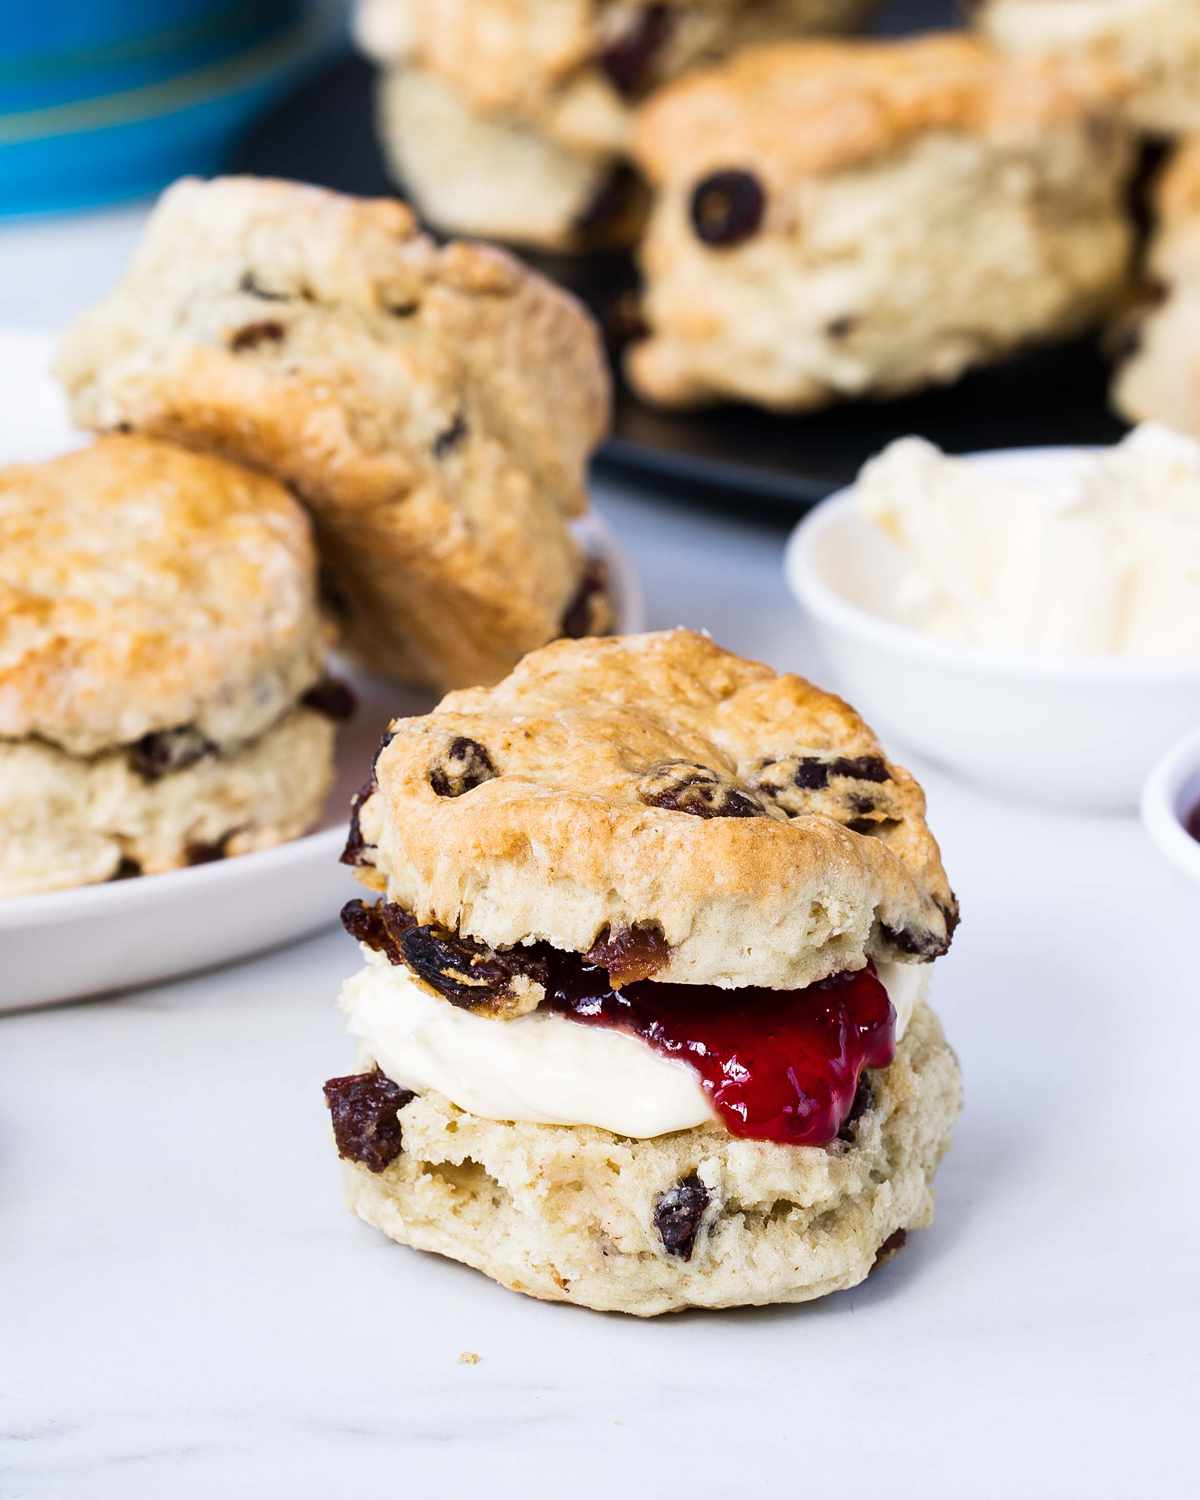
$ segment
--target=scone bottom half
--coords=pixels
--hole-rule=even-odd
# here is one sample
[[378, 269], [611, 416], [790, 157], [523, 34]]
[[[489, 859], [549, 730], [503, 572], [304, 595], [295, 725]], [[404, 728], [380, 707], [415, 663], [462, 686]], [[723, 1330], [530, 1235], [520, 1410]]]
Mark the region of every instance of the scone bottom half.
[[[957, 915], [912, 779], [888, 762], [858, 717], [836, 698], [721, 651], [703, 635], [679, 632], [555, 645], [534, 654], [495, 689], [453, 694], [423, 720], [394, 720], [355, 805], [345, 857], [378, 898], [348, 902], [341, 917], [368, 962], [344, 987], [341, 1003], [360, 1048], [359, 1072], [328, 1080], [324, 1090], [354, 1212], [398, 1241], [464, 1261], [510, 1287], [543, 1298], [648, 1316], [680, 1308], [801, 1301], [856, 1284], [932, 1217], [932, 1178], [961, 1104], [958, 1065], [926, 1000], [928, 965], [948, 947]], [[547, 918], [510, 941], [497, 942], [468, 902], [454, 919], [437, 888], [437, 865], [460, 857], [444, 823], [421, 828], [420, 805], [475, 824], [475, 886], [505, 888], [519, 908], [519, 882], [504, 879], [494, 829], [513, 835], [495, 803], [507, 777], [525, 783], [514, 795], [526, 817], [525, 852], [540, 841], [528, 802], [568, 804], [589, 772], [608, 821], [612, 896], [643, 821], [684, 830], [701, 865], [700, 843], [730, 826], [775, 823], [796, 842], [796, 900], [813, 888], [812, 838], [836, 885], [876, 902], [844, 944], [827, 941], [796, 970], [815, 976], [799, 984], [738, 982], [736, 963], [704, 980], [676, 965], [677, 910], [595, 928], [588, 943], [562, 944], [563, 926]], [[926, 888], [927, 926], [893, 927], [879, 915], [898, 895], [851, 859], [856, 843], [883, 846], [896, 884]], [[685, 763], [635, 765], [640, 723], [670, 733], [692, 752]], [[800, 736], [791, 759], [768, 754], [750, 775], [739, 751], [767, 728]], [[743, 859], [744, 928], [726, 927], [731, 950], [771, 908]], [[891, 791], [890, 821], [915, 824], [894, 846], [867, 815]], [[720, 845], [706, 875], [717, 903], [728, 895], [730, 849]], [[542, 873], [547, 907], [557, 901], [555, 849]], [[551, 721], [560, 728], [557, 743], [539, 744]], [[680, 858], [669, 838], [660, 847], [669, 863]], [[774, 855], [758, 862], [769, 886]], [[427, 868], [423, 839], [439, 849]], [[408, 775], [419, 759], [424, 787]]]

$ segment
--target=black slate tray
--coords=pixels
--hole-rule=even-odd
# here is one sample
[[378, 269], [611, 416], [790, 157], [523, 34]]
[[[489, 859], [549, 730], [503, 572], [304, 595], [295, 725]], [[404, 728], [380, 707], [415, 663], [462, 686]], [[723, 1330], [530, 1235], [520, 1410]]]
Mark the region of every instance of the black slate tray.
[[[1033, 351], [993, 368], [972, 373], [955, 385], [893, 402], [855, 402], [805, 416], [777, 415], [735, 404], [683, 415], [658, 411], [639, 402], [618, 377], [614, 427], [600, 455], [602, 461], [700, 492], [718, 503], [801, 510], [852, 480], [864, 461], [897, 436], [918, 432], [952, 452], [1054, 443], [1110, 443], [1125, 429], [1107, 407], [1108, 370], [1093, 338]], [[233, 170], [298, 179], [361, 194], [397, 193], [397, 184], [389, 178], [373, 129], [371, 68], [353, 56], [333, 64], [272, 112], [242, 144]], [[631, 260], [626, 256], [552, 257], [525, 253], [526, 260], [582, 297], [607, 326], [615, 299], [637, 281]], [[884, 8], [878, 29], [894, 33], [953, 23], [955, 0], [912, 0]]]

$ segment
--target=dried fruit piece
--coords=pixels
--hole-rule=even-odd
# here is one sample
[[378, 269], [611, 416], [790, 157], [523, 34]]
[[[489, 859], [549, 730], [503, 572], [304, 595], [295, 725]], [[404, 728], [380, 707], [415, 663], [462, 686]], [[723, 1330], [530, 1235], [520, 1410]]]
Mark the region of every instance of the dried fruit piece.
[[686, 1262], [691, 1258], [704, 1213], [709, 1201], [708, 1191], [698, 1175], [691, 1173], [656, 1198], [654, 1212], [654, 1223], [666, 1253]]
[[704, 818], [766, 816], [766, 810], [756, 798], [740, 788], [731, 776], [704, 766], [682, 761], [664, 761], [650, 768], [641, 779], [637, 789], [640, 800], [648, 805]]
[[399, 948], [404, 961], [418, 977], [455, 1006], [513, 1017], [534, 1010], [544, 997], [550, 981], [550, 963], [546, 955], [533, 947], [497, 951], [471, 938], [459, 936], [435, 925], [412, 926], [399, 935]]
[[150, 733], [144, 736], [130, 748], [129, 757], [132, 768], [146, 780], [155, 781], [164, 776], [191, 766], [206, 756], [216, 753], [216, 746], [193, 726], [183, 726], [178, 728]]
[[611, 613], [608, 597], [608, 571], [603, 559], [588, 559], [583, 570], [577, 590], [564, 611], [561, 627], [561, 635], [576, 640], [606, 633], [611, 623]]
[[459, 409], [452, 422], [434, 439], [433, 454], [436, 459], [441, 460], [447, 457], [466, 437], [468, 428], [465, 413]]
[[301, 704], [335, 722], [343, 722], [352, 718], [357, 708], [357, 699], [353, 691], [346, 683], [331, 677], [325, 677], [318, 681], [303, 694], [300, 700]]
[[270, 319], [247, 324], [234, 332], [229, 341], [230, 350], [236, 353], [254, 349], [264, 343], [273, 343], [282, 341], [286, 333], [285, 325], [278, 320]]
[[475, 740], [459, 735], [451, 743], [442, 759], [429, 769], [429, 783], [438, 797], [457, 798], [499, 774], [486, 748]]
[[753, 236], [760, 227], [765, 210], [766, 196], [758, 180], [751, 172], [738, 169], [728, 169], [710, 174], [701, 180], [693, 190], [690, 206], [690, 217], [696, 235], [704, 243], [720, 247], [729, 247], [740, 243]]
[[383, 734], [376, 752], [370, 777], [352, 797], [347, 841], [340, 857], [340, 862], [352, 866], [371, 866], [373, 862], [366, 855], [367, 849], [375, 847], [366, 843], [361, 831], [360, 817], [363, 803], [379, 789], [375, 770], [379, 757], [392, 741], [393, 733], [389, 730]]
[[661, 929], [656, 924], [620, 929], [614, 936], [606, 926], [594, 945], [583, 956], [583, 963], [606, 970], [612, 985], [617, 988], [649, 978], [666, 964], [670, 955], [670, 947]]
[[370, 905], [356, 899], [346, 903], [341, 912], [342, 925], [351, 936], [372, 949], [383, 953], [393, 965], [405, 962], [400, 942], [404, 932], [417, 925], [415, 917], [398, 904], [381, 900]]
[[598, 63], [620, 94], [627, 98], [634, 97], [651, 83], [654, 59], [668, 39], [672, 25], [671, 8], [664, 3], [645, 5], [636, 16], [631, 27], [613, 40], [599, 54]]
[[376, 1068], [373, 1072], [334, 1078], [324, 1084], [323, 1091], [330, 1114], [339, 1157], [360, 1163], [374, 1173], [380, 1173], [401, 1153], [403, 1132], [397, 1115], [415, 1096], [412, 1091], [402, 1089]]

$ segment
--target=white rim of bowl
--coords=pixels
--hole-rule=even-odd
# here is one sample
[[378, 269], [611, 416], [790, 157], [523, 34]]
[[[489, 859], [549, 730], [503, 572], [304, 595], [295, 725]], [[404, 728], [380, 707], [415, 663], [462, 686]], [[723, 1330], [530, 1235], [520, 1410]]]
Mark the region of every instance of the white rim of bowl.
[[1200, 784], [1200, 727], [1171, 747], [1152, 769], [1144, 784], [1141, 799], [1141, 816], [1146, 831], [1162, 853], [1179, 869], [1195, 878], [1200, 878], [1200, 844], [1186, 830], [1183, 823], [1184, 811], [1178, 805], [1183, 786], [1194, 776]]
[[[1200, 682], [1200, 664], [1163, 657], [1100, 657], [1034, 654], [955, 645], [926, 637], [913, 629], [869, 612], [848, 601], [823, 579], [812, 556], [817, 538], [855, 506], [856, 484], [835, 491], [795, 526], [785, 549], [785, 576], [795, 598], [816, 617], [871, 645], [903, 649], [907, 654], [941, 666], [969, 667], [994, 676], [1029, 676], [1089, 681]], [[999, 466], [1047, 458], [1063, 460], [1097, 450], [1093, 447], [1046, 446], [984, 451], [952, 456]]]

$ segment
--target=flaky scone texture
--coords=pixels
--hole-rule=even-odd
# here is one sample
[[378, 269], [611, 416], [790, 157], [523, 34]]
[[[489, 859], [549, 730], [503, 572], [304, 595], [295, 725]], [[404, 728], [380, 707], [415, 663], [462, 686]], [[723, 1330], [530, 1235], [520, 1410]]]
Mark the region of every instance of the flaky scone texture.
[[[671, 88], [646, 108], [637, 136], [636, 157], [659, 189], [640, 257], [646, 284], [642, 311], [650, 334], [627, 351], [627, 371], [642, 396], [666, 406], [690, 406], [731, 397], [785, 410], [803, 410], [862, 395], [888, 396], [957, 379], [967, 368], [1001, 358], [1031, 341], [1072, 334], [1106, 313], [1123, 288], [1132, 242], [1123, 204], [1130, 146], [1120, 128], [1092, 120], [1087, 107], [1104, 89], [1101, 75], [1034, 63], [998, 63], [964, 38], [881, 45], [813, 44], [761, 49]], [[724, 243], [702, 239], [696, 219], [697, 194], [715, 173], [746, 173], [762, 200], [758, 216]]]
[[358, 819], [367, 859], [386, 881], [389, 898], [417, 915], [500, 949], [536, 939], [575, 953], [630, 929], [656, 929], [670, 949], [656, 980], [725, 986], [800, 987], [878, 957], [931, 958], [946, 948], [957, 914], [916, 780], [885, 758], [873, 734], [849, 706], [807, 682], [723, 651], [704, 635], [683, 629], [646, 635], [556, 643], [530, 656], [497, 688], [451, 694], [428, 716], [393, 721]]
[[619, 153], [626, 146], [631, 105], [639, 96], [699, 64], [726, 56], [746, 45], [787, 37], [854, 29], [874, 7], [875, 0], [672, 0], [652, 8], [637, 0], [392, 0], [365, 0], [358, 9], [357, 34], [366, 51], [387, 64], [413, 64], [447, 79], [481, 113], [525, 121], [566, 149], [594, 155]]
[[69, 888], [108, 880], [130, 863], [144, 874], [156, 874], [214, 858], [251, 852], [300, 836], [318, 821], [332, 777], [334, 725], [320, 713], [297, 707], [253, 741], [204, 757], [191, 766], [150, 781], [139, 773], [122, 750], [83, 759], [36, 740], [0, 743], [0, 898]]
[[81, 756], [187, 723], [218, 744], [251, 739], [279, 717], [320, 675], [324, 644], [316, 596], [316, 563], [308, 519], [282, 485], [234, 464], [134, 436], [111, 436], [51, 461], [0, 468], [0, 740], [35, 736]]
[[[879, 1252], [897, 1231], [923, 1227], [933, 1219], [932, 1180], [961, 1107], [960, 1070], [933, 1011], [921, 1003], [890, 1067], [872, 1075], [873, 1105], [854, 1123], [852, 1140], [816, 1149], [737, 1139], [715, 1125], [639, 1141], [591, 1128], [498, 1123], [465, 1113], [438, 1094], [418, 1096], [399, 1112], [404, 1148], [380, 1175], [350, 1163], [345, 1170], [349, 1203], [354, 1212], [401, 1244], [433, 1251], [475, 1267], [507, 1287], [546, 1300], [649, 1316], [693, 1306], [711, 1308], [805, 1301], [858, 1284], [869, 1274]], [[703, 1209], [688, 1257], [668, 1252], [654, 1216], [663, 1196], [691, 1177], [702, 1183]]]
[[1113, 386], [1113, 404], [1130, 422], [1157, 421], [1200, 438], [1200, 138], [1193, 138], [1179, 146], [1158, 182], [1155, 197], [1158, 220], [1147, 256], [1147, 272], [1154, 294], [1145, 308], [1135, 313], [1127, 330], [1133, 348], [1118, 367]]
[[57, 364], [79, 422], [95, 428], [129, 427], [242, 460], [289, 483], [311, 509], [350, 647], [382, 673], [444, 687], [497, 679], [527, 650], [555, 636], [580, 577], [582, 560], [566, 523], [585, 508], [585, 464], [608, 421], [609, 380], [597, 333], [579, 303], [498, 250], [461, 243], [440, 247], [419, 232], [407, 207], [391, 200], [360, 200], [284, 181], [232, 178], [178, 183], [162, 198], [125, 279], [111, 296], [67, 333]]
[[1171, 135], [1200, 130], [1200, 7], [1192, 0], [983, 0], [973, 13], [984, 35], [1002, 49], [1057, 58], [1095, 59], [1123, 68], [1132, 83], [1121, 110], [1134, 125], [1150, 133]]

